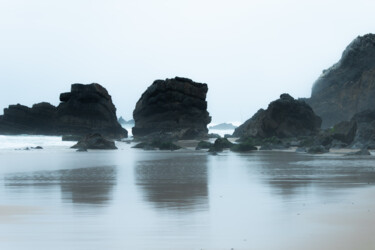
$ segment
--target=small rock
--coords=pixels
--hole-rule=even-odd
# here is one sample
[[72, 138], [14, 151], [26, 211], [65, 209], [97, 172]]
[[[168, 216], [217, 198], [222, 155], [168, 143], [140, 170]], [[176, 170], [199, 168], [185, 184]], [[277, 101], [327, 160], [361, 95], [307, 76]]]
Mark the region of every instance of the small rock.
[[155, 149], [164, 150], [170, 150], [172, 151], [177, 150], [182, 148], [172, 142], [168, 141], [155, 140], [151, 142], [143, 142], [139, 143], [132, 147], [133, 148], [137, 148], [147, 150], [157, 150]]
[[307, 151], [307, 153], [314, 154], [321, 154], [329, 152], [329, 150], [328, 150], [323, 146], [319, 145], [321, 146], [314, 146], [310, 147]]
[[197, 146], [196, 149], [197, 150], [204, 149], [208, 149], [212, 147], [214, 145], [210, 142], [206, 141], [200, 141]]
[[222, 149], [228, 149], [232, 147], [234, 145], [228, 139], [224, 138], [219, 138], [217, 139], [216, 139], [213, 145], [209, 150], [211, 152], [220, 152], [224, 150]]
[[112, 149], [117, 149], [114, 142], [106, 139], [104, 137], [97, 133], [93, 134], [90, 134], [86, 136], [76, 144], [70, 148], [74, 148], [78, 149], [82, 148], [89, 149], [109, 149], [114, 150]]

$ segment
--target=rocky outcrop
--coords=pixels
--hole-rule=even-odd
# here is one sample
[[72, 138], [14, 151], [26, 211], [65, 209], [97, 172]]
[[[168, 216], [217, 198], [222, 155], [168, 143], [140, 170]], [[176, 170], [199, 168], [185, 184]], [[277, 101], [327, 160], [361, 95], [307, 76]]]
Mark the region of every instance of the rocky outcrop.
[[122, 117], [121, 116], [118, 120], [119, 123], [124, 126], [134, 126], [134, 120], [132, 119], [127, 121]]
[[214, 126], [210, 126], [209, 129], [214, 130], [233, 130], [237, 128], [237, 126], [235, 126], [231, 123], [222, 123]]
[[155, 149], [163, 150], [167, 150], [174, 151], [182, 148], [170, 141], [156, 140], [153, 141], [143, 142], [139, 143], [132, 147], [133, 148], [135, 148], [147, 150], [157, 150]]
[[116, 114], [116, 109], [109, 94], [106, 89], [97, 83], [96, 83], [86, 85], [82, 84], [73, 84], [71, 88], [71, 92], [60, 94], [60, 100], [61, 102], [57, 108], [57, 115], [58, 129], [61, 134], [78, 134], [99, 133], [106, 137], [117, 138], [127, 137], [127, 132], [118, 122]]
[[33, 105], [31, 109], [22, 105], [11, 105], [4, 110], [4, 114], [0, 118], [0, 134], [30, 134], [53, 135], [85, 135], [91, 133], [100, 133], [106, 137], [117, 138], [127, 137], [127, 131], [121, 127], [117, 120], [115, 107], [110, 96], [105, 88], [98, 84], [94, 83], [89, 85], [79, 84], [73, 84], [71, 87], [71, 92], [61, 94], [60, 99], [61, 103], [56, 107], [48, 103], [41, 103]]
[[93, 134], [91, 134], [87, 135], [81, 139], [78, 143], [71, 147], [80, 150], [80, 151], [90, 149], [109, 149], [114, 150], [112, 149], [117, 149], [114, 142], [106, 139], [104, 137], [97, 133]]
[[331, 128], [321, 131], [319, 135], [309, 138], [305, 146], [323, 146], [328, 149], [331, 148], [347, 148], [370, 149], [375, 149], [375, 110], [366, 110], [354, 115], [352, 119], [349, 121], [340, 122]]
[[354, 138], [352, 142], [352, 147], [357, 148], [362, 148], [375, 149], [375, 110], [366, 110], [364, 111], [359, 113], [353, 116], [352, 120], [351, 121], [356, 123], [357, 128], [356, 131]]
[[301, 136], [308, 136], [316, 134], [320, 128], [321, 120], [314, 112], [309, 105], [303, 101], [294, 99], [294, 98], [287, 94], [282, 94], [278, 100], [271, 102], [266, 110], [260, 109], [253, 117], [237, 128], [233, 134], [236, 137], [244, 137], [267, 138], [273, 137], [273, 136], [281, 138]]
[[19, 104], [15, 105], [11, 105], [7, 108], [4, 109], [4, 114], [0, 116], [0, 134], [37, 134], [52, 135], [56, 130], [56, 123], [55, 123], [57, 112], [57, 108], [51, 104], [43, 102], [43, 103], [34, 104], [31, 108]]
[[162, 80], [156, 80], [142, 95], [136, 105], [133, 115], [135, 121], [135, 125], [132, 131], [135, 138], [151, 138], [155, 137], [175, 139], [192, 139], [206, 137], [208, 132], [207, 125], [211, 120], [207, 108], [206, 96], [208, 89], [207, 84], [198, 83], [186, 78], [175, 77], [177, 78]]
[[354, 120], [350, 120], [352, 121], [344, 121], [339, 123], [335, 125], [331, 131], [332, 138], [339, 141], [349, 144], [353, 141], [357, 131], [357, 122]]
[[326, 128], [338, 123], [338, 122], [350, 120], [353, 115], [367, 109], [371, 109], [375, 107], [375, 34], [368, 34], [366, 35], [357, 37], [344, 51], [340, 60], [330, 68], [324, 71], [314, 84], [312, 90], [311, 98], [306, 100], [311, 106], [317, 115], [323, 119], [322, 127]]

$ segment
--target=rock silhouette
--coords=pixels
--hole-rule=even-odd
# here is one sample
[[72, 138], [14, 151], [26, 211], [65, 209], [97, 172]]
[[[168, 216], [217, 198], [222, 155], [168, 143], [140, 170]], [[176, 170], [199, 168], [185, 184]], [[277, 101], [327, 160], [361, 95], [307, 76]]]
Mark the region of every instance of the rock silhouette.
[[245, 137], [268, 138], [275, 136], [281, 138], [301, 136], [308, 136], [316, 134], [319, 130], [321, 125], [321, 119], [314, 112], [310, 106], [303, 101], [295, 99], [288, 94], [282, 94], [278, 100], [271, 102], [266, 110], [261, 109], [250, 119], [240, 126], [234, 131], [233, 136], [238, 137]]
[[56, 107], [48, 103], [39, 103], [34, 105], [30, 108], [19, 104], [10, 106], [4, 110], [4, 115], [0, 116], [0, 134], [29, 134], [52, 135], [85, 135], [91, 133], [100, 133], [104, 136], [112, 138], [120, 138], [127, 137], [127, 131], [121, 127], [117, 120], [116, 113], [116, 109], [109, 94], [106, 89], [97, 83], [87, 85], [81, 84], [72, 84], [71, 88], [71, 92], [63, 93], [60, 96], [61, 103]]
[[157, 80], [144, 92], [139, 100], [133, 113], [135, 124], [132, 131], [135, 138], [153, 138], [155, 137], [177, 139], [190, 139], [207, 137], [208, 132], [207, 125], [211, 120], [207, 108], [206, 96], [208, 89], [207, 84], [198, 83], [186, 78], [176, 77], [172, 79]]

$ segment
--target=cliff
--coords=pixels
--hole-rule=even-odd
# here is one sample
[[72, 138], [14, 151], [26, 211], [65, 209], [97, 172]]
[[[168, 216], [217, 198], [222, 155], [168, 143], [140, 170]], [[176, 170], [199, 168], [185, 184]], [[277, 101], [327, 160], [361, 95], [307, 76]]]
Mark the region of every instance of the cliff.
[[364, 110], [375, 108], [375, 34], [368, 34], [363, 36], [359, 36], [347, 46], [343, 53], [341, 58], [338, 62], [328, 69], [323, 71], [322, 75], [317, 79], [313, 86], [312, 91], [311, 98], [306, 100], [311, 106], [317, 115], [323, 119], [322, 127], [326, 128], [330, 127], [339, 122], [350, 120], [353, 115]]

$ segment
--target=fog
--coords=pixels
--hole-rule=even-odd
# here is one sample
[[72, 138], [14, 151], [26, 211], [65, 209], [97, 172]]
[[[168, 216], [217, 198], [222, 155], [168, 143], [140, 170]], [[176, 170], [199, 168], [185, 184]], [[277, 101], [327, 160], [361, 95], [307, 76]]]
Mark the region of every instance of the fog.
[[263, 108], [282, 93], [287, 92], [296, 97], [310, 97], [311, 87], [322, 71], [336, 62], [347, 45], [358, 35], [374, 32], [374, 1], [342, 1], [244, 0], [223, 1], [219, 0], [148, 0], [127, 1], [123, 0], [67, 0], [63, 1], [21, 0], [0, 0], [0, 87], [0, 110], [11, 104], [21, 103], [29, 106], [36, 102], [47, 101], [57, 106], [59, 94], [70, 90], [70, 84], [98, 82], [108, 89], [118, 110], [118, 115], [130, 120], [136, 102], [145, 89], [156, 79], [163, 79], [178, 76], [186, 77], [209, 84], [208, 109], [215, 123], [227, 121], [244, 121], [253, 115], [259, 108]]

